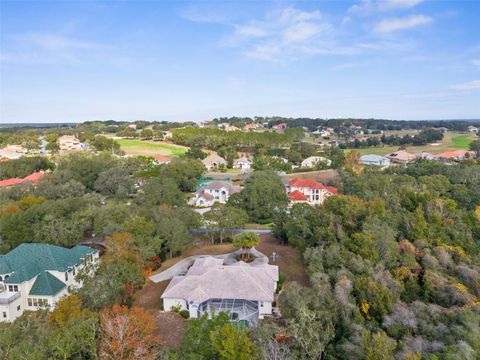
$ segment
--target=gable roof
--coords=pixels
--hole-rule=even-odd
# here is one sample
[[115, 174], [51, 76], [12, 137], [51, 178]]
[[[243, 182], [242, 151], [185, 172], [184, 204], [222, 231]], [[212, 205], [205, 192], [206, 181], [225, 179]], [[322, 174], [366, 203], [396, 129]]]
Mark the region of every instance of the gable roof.
[[49, 272], [44, 270], [37, 278], [34, 283], [28, 295], [45, 296], [52, 296], [56, 294], [64, 288], [66, 287], [66, 284], [61, 281]]
[[386, 157], [374, 154], [368, 154], [360, 157], [360, 161], [363, 162], [388, 162], [391, 161], [387, 158]]
[[220, 190], [221, 188], [225, 188], [229, 190], [231, 192], [236, 192], [240, 191], [240, 187], [232, 185], [230, 182], [222, 181], [212, 181], [201, 188], [199, 191], [206, 190]]
[[463, 157], [469, 152], [465, 150], [456, 150], [454, 151], [449, 151], [441, 153], [435, 154], [434, 157], [439, 158], [444, 158], [448, 159], [453, 158], [458, 158]]
[[334, 187], [330, 186], [326, 186], [321, 183], [311, 179], [293, 178], [288, 184], [289, 187], [299, 187], [315, 189], [324, 190], [329, 192], [333, 194], [337, 194], [337, 189]]
[[290, 192], [288, 195], [290, 200], [293, 201], [306, 201], [308, 200], [306, 196], [301, 192], [298, 190], [297, 190]]
[[198, 304], [209, 299], [221, 298], [226, 299], [240, 299], [256, 301], [273, 301], [274, 297], [274, 282], [278, 280], [278, 267], [273, 265], [266, 264], [258, 265], [251, 265], [240, 262], [233, 265], [223, 265], [223, 260], [219, 259], [204, 258], [196, 260], [185, 276], [178, 276], [174, 277], [160, 298], [186, 299], [186, 301]]
[[5, 255], [0, 257], [0, 274], [14, 273], [4, 281], [7, 283], [20, 283], [32, 279], [36, 276], [47, 270], [54, 271], [65, 272], [72, 267], [80, 264], [81, 260], [88, 254], [92, 254], [99, 251], [86, 246], [79, 245], [69, 249], [58, 246], [48, 244], [30, 243], [23, 243]]

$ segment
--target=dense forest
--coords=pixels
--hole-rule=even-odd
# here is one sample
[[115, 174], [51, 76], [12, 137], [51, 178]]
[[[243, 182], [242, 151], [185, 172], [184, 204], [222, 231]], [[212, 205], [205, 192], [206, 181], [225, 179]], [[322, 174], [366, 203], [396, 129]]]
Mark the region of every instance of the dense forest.
[[294, 358], [362, 359], [477, 359], [480, 352], [480, 255], [480, 166], [471, 160], [455, 166], [422, 161], [402, 169], [396, 168], [386, 173], [368, 171], [363, 175], [343, 174], [342, 195], [329, 198], [320, 209], [296, 204], [290, 212], [278, 216], [275, 229], [277, 237], [302, 250], [310, 276], [311, 287], [290, 286], [281, 294], [282, 312], [286, 319], [286, 331], [291, 337], [287, 348]]

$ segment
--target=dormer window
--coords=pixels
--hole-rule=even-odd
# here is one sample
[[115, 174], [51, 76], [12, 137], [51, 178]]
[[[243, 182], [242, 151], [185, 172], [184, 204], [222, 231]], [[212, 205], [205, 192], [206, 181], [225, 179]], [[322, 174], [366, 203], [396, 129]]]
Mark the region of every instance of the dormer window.
[[65, 272], [65, 281], [68, 281], [69, 277], [68, 276], [68, 272], [69, 271]]

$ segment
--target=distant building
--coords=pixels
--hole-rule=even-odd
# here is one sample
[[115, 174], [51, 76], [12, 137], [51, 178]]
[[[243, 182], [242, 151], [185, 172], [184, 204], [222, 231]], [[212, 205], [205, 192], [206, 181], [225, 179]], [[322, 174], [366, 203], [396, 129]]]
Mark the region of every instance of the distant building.
[[455, 161], [453, 162], [461, 161], [467, 158], [474, 158], [475, 156], [475, 152], [471, 151], [461, 150], [454, 150], [456, 151], [451, 151], [440, 153], [434, 155], [435, 158], [444, 161]]
[[170, 163], [172, 159], [169, 157], [167, 157], [159, 155], [154, 155], [153, 158], [155, 163], [159, 165], [166, 164]]
[[385, 155], [386, 159], [387, 158], [393, 163], [404, 165], [408, 164], [408, 163], [416, 160], [416, 156], [415, 155], [403, 150], [401, 150]]
[[329, 137], [331, 136], [331, 132], [327, 130], [323, 129], [318, 129], [314, 131], [313, 130], [312, 135], [316, 136], [325, 137]]
[[12, 159], [17, 159], [21, 157], [26, 154], [27, 154], [28, 150], [19, 145], [9, 145], [5, 147], [0, 149], [0, 160], [1, 158]]
[[310, 168], [312, 168], [316, 166], [320, 163], [323, 163], [327, 165], [328, 166], [330, 166], [332, 162], [331, 160], [324, 157], [318, 156], [312, 156], [303, 160], [301, 164], [301, 167]]
[[383, 156], [372, 154], [367, 154], [369, 155], [364, 155], [360, 157], [360, 163], [364, 165], [371, 165], [384, 167], [390, 165], [390, 160], [387, 158]]
[[274, 125], [273, 124], [272, 129], [277, 130], [283, 130], [287, 128], [288, 126], [288, 124], [286, 123], [282, 123], [278, 124]]
[[251, 170], [252, 165], [252, 161], [250, 160], [246, 157], [242, 157], [237, 159], [236, 159], [233, 164], [233, 168], [235, 168], [239, 169], [243, 172], [245, 172]]
[[237, 322], [241, 321], [247, 325], [254, 325], [257, 321], [272, 313], [272, 305], [279, 275], [277, 266], [264, 263], [251, 265], [241, 261], [230, 265], [224, 265], [223, 260], [212, 257], [197, 258], [185, 275], [174, 276], [161, 296], [166, 312], [175, 307], [189, 311], [191, 318], [197, 318], [205, 314], [209, 316], [223, 312], [229, 313], [231, 321]]
[[239, 192], [242, 189], [238, 186], [235, 186], [228, 182], [222, 181], [213, 181], [200, 189], [194, 193], [194, 197], [189, 201], [189, 205], [192, 205], [198, 207], [209, 207], [218, 202], [218, 203], [225, 204], [228, 200], [232, 194]]
[[337, 194], [337, 189], [334, 187], [326, 186], [321, 183], [311, 179], [294, 178], [290, 181], [286, 187], [286, 191], [289, 198], [291, 204], [300, 203], [307, 203], [311, 205], [320, 205], [324, 202], [327, 197]]
[[257, 125], [255, 124], [248, 124], [243, 127], [244, 132], [245, 131], [253, 131], [257, 129]]
[[477, 133], [479, 133], [480, 129], [478, 127], [474, 126], [468, 126], [467, 131]]
[[74, 151], [78, 151], [83, 150], [82, 144], [81, 144], [79, 139], [74, 136], [70, 135], [64, 135], [58, 138], [59, 152], [61, 154], [63, 154]]
[[221, 165], [227, 166], [227, 161], [223, 158], [217, 155], [210, 155], [203, 159], [202, 162], [208, 170], [216, 169], [217, 168]]
[[48, 244], [23, 243], [5, 255], [0, 257], [0, 321], [10, 322], [22, 315], [25, 310], [33, 311], [44, 308], [53, 309], [58, 301], [70, 293], [70, 286], [79, 288], [83, 285], [75, 279], [76, 274], [88, 263], [97, 263], [99, 256], [99, 251], [86, 246], [76, 246], [70, 249]]
[[417, 159], [420, 159], [431, 160], [435, 159], [434, 155], [430, 154], [432, 153], [425, 152], [422, 152], [414, 154]]

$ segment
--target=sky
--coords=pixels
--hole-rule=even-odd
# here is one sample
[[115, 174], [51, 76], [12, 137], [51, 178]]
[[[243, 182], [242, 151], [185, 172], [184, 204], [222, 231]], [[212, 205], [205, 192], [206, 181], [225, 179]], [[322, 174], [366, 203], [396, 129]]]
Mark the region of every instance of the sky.
[[43, 122], [75, 122], [93, 120], [203, 121], [222, 116], [273, 116], [325, 118], [346, 117], [401, 119], [480, 119], [480, 1], [365, 0], [347, 1], [175, 1], [16, 1], [0, 0], [0, 123]]

